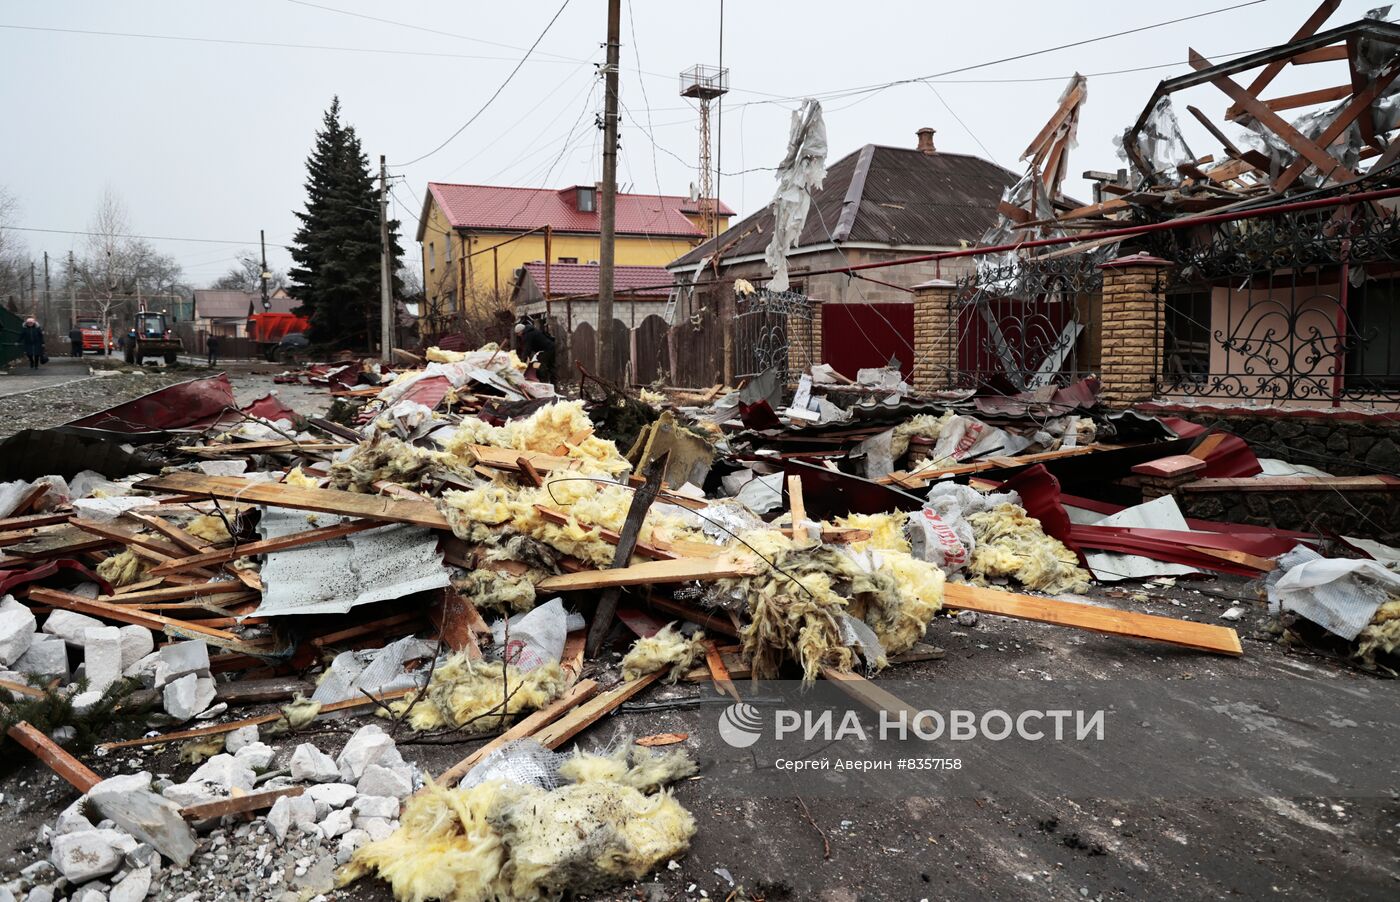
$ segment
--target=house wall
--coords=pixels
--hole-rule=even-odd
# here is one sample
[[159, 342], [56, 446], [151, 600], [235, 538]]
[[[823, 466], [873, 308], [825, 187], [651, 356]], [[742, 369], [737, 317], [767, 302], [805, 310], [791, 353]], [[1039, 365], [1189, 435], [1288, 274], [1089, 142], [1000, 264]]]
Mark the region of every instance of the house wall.
[[[436, 201], [430, 202], [421, 245], [425, 292], [431, 302], [450, 298], [460, 310], [474, 304], [484, 309], [509, 309], [517, 271], [524, 263], [545, 260], [545, 236], [542, 230], [511, 241], [518, 232], [471, 230], [453, 232]], [[618, 235], [615, 242], [615, 264], [620, 265], [644, 265], [663, 266], [694, 248], [700, 241], [681, 237]], [[554, 262], [564, 262], [566, 257], [582, 263], [599, 260], [600, 254], [600, 236], [596, 234], [555, 233], [551, 235], [550, 250]], [[465, 293], [459, 289], [459, 283], [468, 287]]]
[[[570, 315], [575, 329], [580, 325], [586, 323], [596, 328], [598, 323], [597, 314], [597, 300], [575, 300], [567, 302], [554, 298], [550, 305], [553, 317], [562, 325], [566, 326]], [[663, 315], [667, 304], [664, 300], [648, 301], [629, 301], [618, 297], [614, 303], [614, 319], [620, 320], [629, 328], [636, 328], [648, 315]], [[517, 303], [516, 315], [541, 314], [546, 310], [542, 297], [525, 303]]]

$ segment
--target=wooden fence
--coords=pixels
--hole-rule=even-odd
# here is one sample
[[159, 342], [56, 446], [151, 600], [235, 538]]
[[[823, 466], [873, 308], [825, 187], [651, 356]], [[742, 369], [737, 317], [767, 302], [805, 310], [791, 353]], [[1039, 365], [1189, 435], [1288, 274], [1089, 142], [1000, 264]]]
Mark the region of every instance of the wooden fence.
[[[661, 315], [648, 315], [632, 330], [621, 320], [613, 320], [613, 371], [630, 384], [648, 385], [658, 381], [674, 386], [709, 387], [723, 380], [723, 339], [720, 319], [707, 311], [693, 322], [689, 319], [669, 328]], [[554, 335], [558, 336], [557, 371], [560, 382], [574, 382], [579, 377], [575, 363], [598, 375], [598, 332], [591, 323], [579, 323], [570, 336], [556, 319], [551, 323]]]

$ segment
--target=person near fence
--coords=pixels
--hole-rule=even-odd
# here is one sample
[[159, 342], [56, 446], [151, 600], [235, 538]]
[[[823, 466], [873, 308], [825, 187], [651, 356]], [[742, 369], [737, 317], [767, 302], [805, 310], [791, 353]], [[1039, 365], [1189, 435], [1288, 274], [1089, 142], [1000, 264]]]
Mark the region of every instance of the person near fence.
[[532, 319], [528, 319], [514, 327], [518, 339], [521, 357], [528, 361], [535, 358], [537, 367], [537, 381], [553, 383], [555, 379], [555, 339], [545, 331]]
[[70, 356], [75, 357], [81, 357], [83, 353], [82, 334], [81, 330], [74, 326], [68, 334], [71, 347]]
[[212, 367], [217, 365], [217, 357], [220, 346], [220, 340], [218, 336], [211, 334], [206, 341], [206, 345], [208, 357], [208, 365]]
[[44, 337], [42, 329], [34, 317], [28, 317], [24, 322], [21, 331], [20, 344], [29, 361], [31, 369], [37, 369], [41, 362], [45, 362], [44, 349]]

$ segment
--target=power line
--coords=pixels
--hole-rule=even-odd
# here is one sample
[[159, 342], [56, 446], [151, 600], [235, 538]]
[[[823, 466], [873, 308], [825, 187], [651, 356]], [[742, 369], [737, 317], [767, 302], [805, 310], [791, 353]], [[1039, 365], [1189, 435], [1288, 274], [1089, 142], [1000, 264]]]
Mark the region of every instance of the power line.
[[443, 149], [485, 112], [510, 83], [528, 60], [533, 52], [565, 10], [571, 0], [565, 0], [506, 78], [479, 109], [451, 135], [434, 149], [411, 160], [406, 163], [397, 165], [392, 168], [403, 168], [421, 161]]
[[[490, 61], [511, 61], [514, 57], [476, 55], [444, 52], [330, 45], [306, 44], [207, 37], [130, 32], [123, 32], [0, 23], [0, 28], [12, 30], [169, 41], [302, 50], [314, 50], [411, 56]], [[539, 62], [564, 63], [568, 60], [549, 60]]]
[[[116, 234], [88, 231], [12, 226], [6, 225], [0, 231], [9, 230], [42, 233], [149, 240], [154, 241], [174, 241], [200, 243], [209, 243], [239, 245], [254, 245], [258, 242], [249, 239], [237, 240], [228, 240], [201, 238], [128, 234]], [[286, 245], [273, 245], [287, 249], [291, 248]]]
[[993, 163], [1000, 165], [995, 156], [953, 109], [931, 83], [924, 82], [925, 86], [930, 89], [957, 123], [962, 127]]

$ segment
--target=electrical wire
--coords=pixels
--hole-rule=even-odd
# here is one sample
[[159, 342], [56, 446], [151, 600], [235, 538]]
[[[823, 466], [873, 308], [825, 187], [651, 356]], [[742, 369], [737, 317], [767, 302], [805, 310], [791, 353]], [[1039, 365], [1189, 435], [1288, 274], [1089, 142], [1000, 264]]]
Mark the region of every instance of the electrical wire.
[[[239, 245], [257, 245], [257, 241], [252, 239], [230, 240], [184, 237], [143, 235], [135, 234], [112, 234], [99, 232], [16, 226], [5, 225], [3, 229], [8, 230], [53, 234], [136, 239], [156, 241], [171, 241]], [[274, 244], [273, 246], [289, 250], [291, 246]]]
[[445, 140], [435, 148], [403, 164], [396, 164], [393, 168], [403, 168], [418, 163], [442, 150], [483, 114], [500, 95], [522, 68], [569, 4], [570, 0], [564, 0], [553, 16], [506, 78], [475, 113]]

